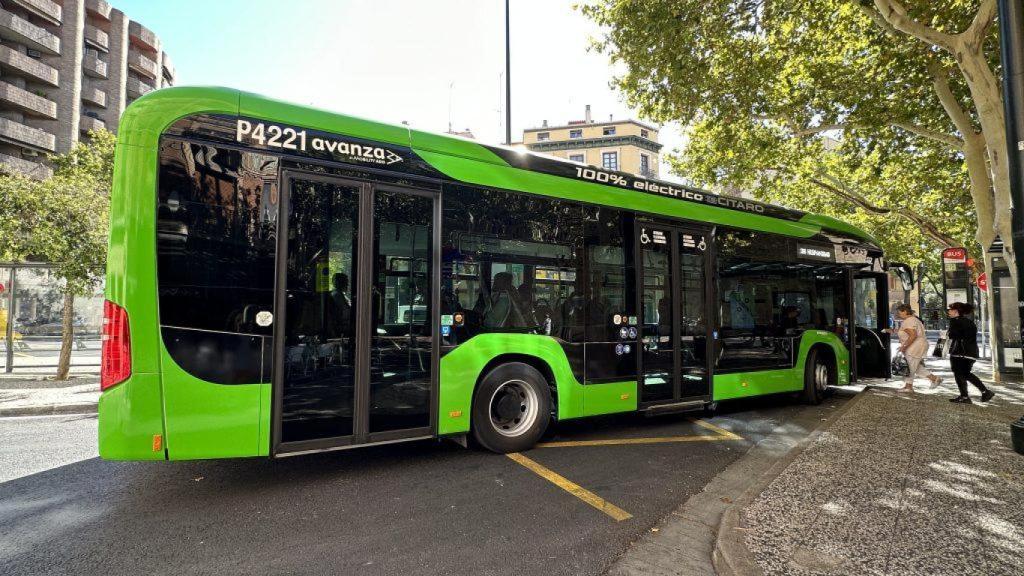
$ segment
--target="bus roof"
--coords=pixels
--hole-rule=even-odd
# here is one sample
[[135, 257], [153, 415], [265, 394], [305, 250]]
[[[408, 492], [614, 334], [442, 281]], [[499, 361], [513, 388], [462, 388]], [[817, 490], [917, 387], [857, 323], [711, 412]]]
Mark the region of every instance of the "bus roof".
[[487, 145], [461, 137], [415, 130], [407, 126], [382, 123], [276, 100], [250, 93], [223, 87], [173, 87], [150, 92], [132, 103], [124, 112], [119, 129], [119, 143], [127, 145], [153, 145], [173, 122], [187, 116], [199, 114], [218, 114], [270, 121], [399, 146], [409, 150], [441, 174], [456, 181], [632, 209], [651, 213], [750, 229], [775, 232], [797, 237], [810, 237], [820, 232], [830, 232], [878, 246], [877, 241], [863, 230], [834, 218], [740, 198], [718, 195], [708, 191], [661, 180], [642, 178], [627, 173], [611, 171], [549, 156], [497, 145]]

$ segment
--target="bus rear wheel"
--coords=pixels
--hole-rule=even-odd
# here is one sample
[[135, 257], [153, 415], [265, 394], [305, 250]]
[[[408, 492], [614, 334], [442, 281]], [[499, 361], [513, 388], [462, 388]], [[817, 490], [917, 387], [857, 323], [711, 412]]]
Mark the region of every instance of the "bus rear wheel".
[[535, 445], [548, 426], [551, 412], [551, 396], [547, 381], [540, 372], [528, 364], [517, 362], [510, 362], [496, 367], [487, 374], [479, 385], [474, 398], [471, 417], [473, 438], [483, 447], [497, 453], [507, 453], [525, 450]]
[[813, 348], [808, 354], [805, 365], [805, 375], [804, 388], [802, 396], [805, 403], [815, 405], [820, 404], [824, 399], [829, 389], [836, 381], [836, 366], [830, 355], [819, 348]]

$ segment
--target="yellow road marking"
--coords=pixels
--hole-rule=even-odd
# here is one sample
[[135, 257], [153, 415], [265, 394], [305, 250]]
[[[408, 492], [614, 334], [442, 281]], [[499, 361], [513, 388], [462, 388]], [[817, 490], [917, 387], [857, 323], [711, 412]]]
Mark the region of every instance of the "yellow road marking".
[[543, 478], [595, 508], [608, 515], [617, 521], [628, 520], [632, 515], [591, 492], [529, 458], [520, 453], [508, 453], [507, 457], [530, 470]]
[[706, 429], [713, 431], [716, 435], [691, 435], [664, 437], [625, 438], [570, 441], [561, 441], [538, 443], [535, 447], [542, 448], [632, 445], [695, 442], [743, 440], [741, 436], [732, 432], [700, 419], [690, 419], [690, 421]]
[[721, 436], [731, 440], [742, 440], [743, 438], [737, 434], [700, 419], [695, 419], [691, 418], [690, 421], [704, 428], [714, 431]]
[[672, 443], [733, 440], [733, 438], [717, 435], [713, 436], [709, 435], [691, 435], [687, 436], [634, 438], [589, 440], [571, 441], [562, 441], [539, 443], [535, 447], [542, 448], [574, 447], [581, 446], [603, 446], [649, 444]]

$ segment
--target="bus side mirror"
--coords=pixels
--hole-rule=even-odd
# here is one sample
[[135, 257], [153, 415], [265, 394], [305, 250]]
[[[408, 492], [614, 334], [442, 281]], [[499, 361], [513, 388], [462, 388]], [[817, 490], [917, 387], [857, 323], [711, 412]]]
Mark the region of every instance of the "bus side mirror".
[[914, 275], [913, 270], [909, 265], [896, 262], [890, 262], [888, 266], [888, 271], [897, 275], [901, 281], [904, 290], [909, 291], [913, 289], [914, 283]]

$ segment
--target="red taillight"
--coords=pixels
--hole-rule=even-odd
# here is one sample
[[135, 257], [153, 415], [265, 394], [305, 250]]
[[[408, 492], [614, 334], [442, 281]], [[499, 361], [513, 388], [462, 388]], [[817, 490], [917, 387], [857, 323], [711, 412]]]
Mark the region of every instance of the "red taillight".
[[131, 373], [130, 335], [127, 311], [120, 306], [109, 301], [104, 300], [104, 315], [102, 337], [102, 353], [100, 382], [101, 390], [105, 390], [127, 379]]

